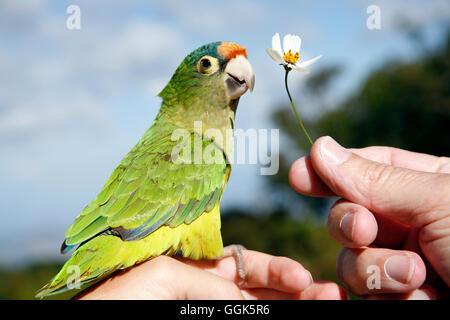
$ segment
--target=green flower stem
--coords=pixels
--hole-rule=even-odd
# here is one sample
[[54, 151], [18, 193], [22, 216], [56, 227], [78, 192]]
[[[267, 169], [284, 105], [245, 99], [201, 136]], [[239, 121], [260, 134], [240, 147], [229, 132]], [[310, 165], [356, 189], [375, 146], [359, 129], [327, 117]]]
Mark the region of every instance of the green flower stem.
[[288, 83], [287, 78], [288, 80], [288, 74], [291, 70], [289, 67], [285, 66], [286, 73], [285, 74], [285, 87], [290, 101], [296, 116], [300, 125], [308, 139], [311, 145], [313, 145], [313, 143], [304, 126], [301, 119], [298, 114], [298, 113], [294, 104], [288, 87]]

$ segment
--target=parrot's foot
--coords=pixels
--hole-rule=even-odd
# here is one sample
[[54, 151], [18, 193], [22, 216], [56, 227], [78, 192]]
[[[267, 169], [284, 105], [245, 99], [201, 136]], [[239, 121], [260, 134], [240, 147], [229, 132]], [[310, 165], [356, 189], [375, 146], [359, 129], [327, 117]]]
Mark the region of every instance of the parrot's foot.
[[223, 256], [218, 259], [229, 257], [231, 256], [235, 258], [236, 262], [237, 272], [241, 280], [238, 284], [239, 287], [242, 287], [246, 281], [247, 280], [245, 271], [244, 266], [244, 260], [243, 251], [247, 249], [243, 246], [238, 244], [233, 244], [225, 247], [224, 246], [224, 251]]

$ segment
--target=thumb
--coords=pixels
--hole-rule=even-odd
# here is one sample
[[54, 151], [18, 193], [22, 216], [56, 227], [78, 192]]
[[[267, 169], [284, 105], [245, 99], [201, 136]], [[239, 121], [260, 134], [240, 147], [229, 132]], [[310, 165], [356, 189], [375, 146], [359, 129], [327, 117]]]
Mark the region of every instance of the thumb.
[[446, 216], [450, 202], [450, 175], [446, 174], [430, 173], [395, 167], [365, 159], [340, 146], [337, 142], [330, 137], [321, 137], [314, 144], [311, 150], [311, 160], [314, 170], [331, 190], [337, 195], [365, 207], [373, 212], [385, 215], [399, 222], [416, 227], [420, 227]]

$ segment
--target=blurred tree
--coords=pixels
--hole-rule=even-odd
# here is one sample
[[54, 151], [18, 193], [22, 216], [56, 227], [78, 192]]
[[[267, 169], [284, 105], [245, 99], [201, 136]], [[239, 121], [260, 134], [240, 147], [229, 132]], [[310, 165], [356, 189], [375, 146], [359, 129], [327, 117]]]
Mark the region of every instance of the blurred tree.
[[310, 124], [315, 136], [326, 134], [332, 136], [345, 146], [360, 147], [371, 145], [387, 145], [410, 150], [438, 155], [448, 155], [450, 151], [450, 132], [448, 128], [450, 120], [450, 33], [444, 48], [431, 56], [417, 62], [405, 64], [391, 63], [371, 75], [363, 86], [361, 90], [335, 110], [325, 114], [315, 122]]
[[308, 77], [305, 84], [307, 91], [311, 96], [315, 97], [319, 97], [329, 89], [333, 81], [342, 71], [341, 67], [336, 65], [331, 65], [322, 68], [322, 69]]

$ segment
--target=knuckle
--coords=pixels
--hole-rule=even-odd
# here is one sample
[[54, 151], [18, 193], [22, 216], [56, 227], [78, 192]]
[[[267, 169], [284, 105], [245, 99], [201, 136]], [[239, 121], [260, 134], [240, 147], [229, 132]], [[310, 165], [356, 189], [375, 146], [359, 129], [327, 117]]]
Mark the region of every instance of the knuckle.
[[398, 171], [393, 167], [388, 165], [382, 164], [370, 164], [364, 168], [361, 173], [361, 176], [363, 183], [357, 185], [356, 187], [360, 194], [366, 197], [369, 202], [370, 207], [372, 202], [377, 202], [377, 200], [384, 200], [378, 198], [382, 195], [386, 194], [386, 189], [393, 187], [394, 184], [398, 183], [398, 179], [397, 175]]
[[371, 165], [367, 166], [363, 172], [363, 177], [367, 183], [370, 187], [376, 187], [383, 186], [386, 182], [392, 176], [394, 169], [394, 168], [388, 165], [380, 164], [376, 164], [378, 165]]
[[441, 223], [436, 223], [434, 222], [445, 221], [450, 215], [448, 208], [450, 207], [450, 197], [448, 196], [450, 193], [450, 175], [446, 174], [433, 174], [423, 173], [420, 183], [420, 196], [415, 199], [417, 204], [412, 211], [411, 218], [411, 224], [420, 227], [425, 227], [430, 230]]
[[425, 245], [430, 245], [448, 237], [450, 228], [450, 216], [446, 217], [432, 222], [420, 229], [418, 237], [420, 244]]
[[450, 196], [449, 198], [450, 190], [450, 174], [437, 174], [433, 180], [432, 184], [429, 189], [435, 191], [433, 193], [434, 197], [429, 197], [435, 200], [433, 204], [437, 210], [445, 212], [448, 214], [448, 208], [450, 205]]

